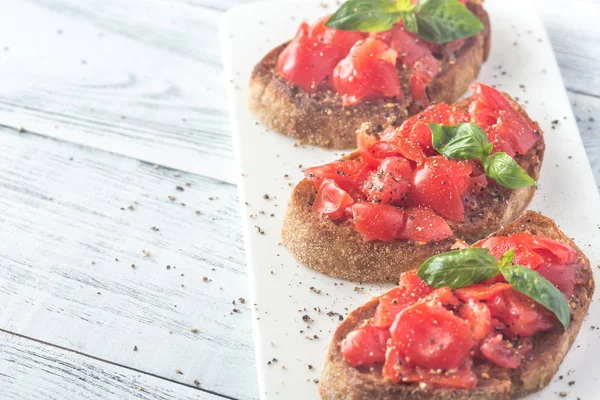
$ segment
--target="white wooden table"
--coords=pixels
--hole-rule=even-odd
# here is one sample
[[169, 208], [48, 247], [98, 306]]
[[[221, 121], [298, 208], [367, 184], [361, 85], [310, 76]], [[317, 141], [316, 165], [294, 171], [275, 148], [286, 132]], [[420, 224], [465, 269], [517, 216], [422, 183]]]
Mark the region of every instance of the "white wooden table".
[[[250, 317], [238, 206], [218, 37], [218, 20], [222, 13], [240, 0], [3, 0], [0, 4], [0, 394], [3, 399], [171, 399], [258, 398]], [[596, 18], [600, 13], [598, 0], [536, 0], [552, 41], [597, 181], [600, 177], [600, 31]]]

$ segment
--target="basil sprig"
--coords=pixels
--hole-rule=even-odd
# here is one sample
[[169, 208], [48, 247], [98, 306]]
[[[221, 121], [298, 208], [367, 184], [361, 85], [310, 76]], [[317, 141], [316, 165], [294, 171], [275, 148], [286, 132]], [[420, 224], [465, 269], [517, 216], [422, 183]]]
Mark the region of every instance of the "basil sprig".
[[366, 32], [379, 32], [391, 29], [393, 25], [403, 20], [407, 30], [416, 34], [421, 38], [430, 42], [441, 44], [472, 36], [484, 29], [483, 24], [467, 7], [458, 0], [422, 0], [418, 3], [413, 5], [410, 0], [347, 0], [328, 20], [325, 25], [330, 28]]
[[521, 265], [511, 265], [514, 258], [514, 250], [507, 251], [499, 261], [484, 248], [469, 248], [460, 250], [456, 250], [434, 256], [425, 261], [419, 269], [418, 276], [426, 283], [436, 288], [447, 286], [453, 289], [469, 286], [492, 278], [499, 274], [503, 275], [506, 280], [517, 291], [529, 297], [555, 314], [566, 330], [570, 324], [570, 312], [567, 298], [553, 284], [536, 271]]
[[494, 180], [501, 186], [513, 189], [535, 185], [536, 183], [519, 165], [514, 159], [504, 152], [491, 153], [494, 144], [489, 143], [486, 133], [477, 125], [473, 123], [464, 123], [452, 126], [429, 123], [428, 125], [432, 133], [432, 145], [439, 152], [450, 159], [463, 159], [467, 160], [480, 159], [483, 165], [486, 175]]

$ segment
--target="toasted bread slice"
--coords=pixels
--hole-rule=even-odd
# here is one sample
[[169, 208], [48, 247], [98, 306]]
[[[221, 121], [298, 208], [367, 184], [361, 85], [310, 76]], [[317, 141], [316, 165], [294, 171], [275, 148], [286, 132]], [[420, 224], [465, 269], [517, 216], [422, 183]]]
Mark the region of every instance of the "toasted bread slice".
[[[308, 94], [280, 76], [276, 67], [278, 56], [288, 44], [285, 43], [273, 49], [255, 66], [250, 80], [248, 100], [249, 107], [253, 114], [270, 129], [297, 138], [303, 143], [340, 149], [355, 147], [355, 131], [365, 122], [370, 122], [375, 126], [380, 125], [384, 127], [401, 124], [409, 115], [408, 110], [412, 102], [409, 95], [398, 101], [381, 104], [364, 102], [352, 107], [343, 107], [339, 94], [328, 90], [320, 90], [313, 94]], [[471, 10], [485, 25], [485, 30], [469, 39], [455, 56], [443, 58], [441, 71], [430, 84], [427, 90], [430, 101], [452, 103], [465, 93], [472, 81], [476, 79], [482, 63], [487, 59], [490, 47], [490, 31], [488, 15], [476, 0], [472, 0], [467, 4]]]
[[[534, 346], [532, 354], [526, 358], [518, 369], [512, 370], [499, 367], [491, 368], [480, 367], [475, 369], [479, 383], [475, 389], [433, 388], [420, 389], [416, 384], [393, 384], [384, 380], [381, 373], [381, 368], [373, 370], [361, 370], [352, 366], [342, 359], [340, 351], [340, 343], [348, 334], [373, 317], [379, 301], [377, 297], [351, 313], [335, 332], [327, 353], [319, 385], [319, 390], [322, 398], [328, 400], [339, 399], [352, 400], [367, 399], [371, 400], [432, 399], [463, 400], [501, 400], [516, 399], [537, 391], [548, 385], [563, 359], [576, 338], [589, 307], [594, 290], [594, 282], [589, 261], [575, 243], [559, 230], [554, 221], [533, 211], [526, 211], [522, 217], [501, 229], [492, 235], [506, 235], [523, 232], [547, 237], [564, 242], [576, 250], [581, 268], [577, 272], [577, 277], [581, 283], [577, 284], [569, 302], [571, 306], [571, 325], [566, 331], [561, 327], [534, 336]], [[487, 379], [481, 376], [482, 370], [486, 372]], [[412, 265], [416, 269], [420, 265]]]
[[[455, 241], [454, 237], [435, 243], [417, 243], [405, 240], [396, 240], [390, 243], [374, 242], [366, 242], [360, 233], [356, 232], [351, 225], [340, 224], [322, 217], [312, 210], [312, 206], [318, 189], [310, 181], [303, 179], [295, 188], [288, 203], [282, 230], [282, 241], [295, 257], [305, 265], [330, 276], [362, 282], [395, 281], [401, 273], [415, 267], [431, 256], [449, 250]], [[490, 182], [487, 189], [475, 205], [465, 204], [465, 218], [463, 222], [447, 221], [454, 232], [455, 237], [471, 243], [484, 237], [517, 218], [529, 204], [535, 192], [535, 186], [511, 190]], [[526, 155], [517, 155], [515, 159], [533, 180], [538, 180], [545, 149], [545, 143], [542, 135], [533, 148]], [[454, 105], [460, 108], [467, 109], [471, 99], [464, 99]], [[529, 118], [525, 112], [509, 95], [505, 94], [517, 109]], [[361, 157], [357, 150], [343, 158], [354, 159]]]

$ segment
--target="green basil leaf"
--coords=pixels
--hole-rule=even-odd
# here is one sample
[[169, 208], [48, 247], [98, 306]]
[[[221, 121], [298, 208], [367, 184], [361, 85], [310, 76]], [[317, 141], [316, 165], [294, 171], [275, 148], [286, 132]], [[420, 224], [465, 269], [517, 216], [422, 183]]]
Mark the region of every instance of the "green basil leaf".
[[482, 161], [486, 175], [496, 181], [500, 185], [512, 189], [536, 185], [536, 181], [531, 178], [519, 165], [514, 159], [504, 152], [497, 152], [489, 156], [482, 158]]
[[410, 0], [402, 0], [397, 2], [393, 0], [348, 0], [342, 4], [340, 8], [329, 18], [324, 26], [341, 30], [347, 30], [365, 32], [379, 32], [388, 30], [413, 9]]
[[418, 34], [418, 26], [416, 18], [416, 15], [413, 13], [409, 13], [404, 16], [403, 24], [407, 30], [413, 33]]
[[500, 269], [502, 274], [515, 290], [529, 297], [546, 308], [554, 313], [566, 330], [570, 324], [570, 311], [568, 302], [564, 294], [557, 289], [552, 283], [535, 271], [524, 266], [518, 265], [508, 267], [503, 267]]
[[482, 22], [463, 4], [458, 0], [421, 0], [416, 6], [415, 11], [418, 28], [418, 33], [420, 37], [428, 41], [440, 44], [451, 42], [455, 40], [472, 36], [484, 29]]
[[473, 123], [464, 123], [454, 126], [435, 124], [431, 122], [428, 126], [432, 133], [432, 144], [435, 149], [446, 157], [453, 159], [464, 159], [469, 160], [481, 158], [490, 153], [492, 144], [489, 143], [486, 133], [477, 125]]
[[511, 249], [506, 252], [503, 255], [499, 263], [499, 268], [510, 266], [514, 259], [515, 253], [516, 252], [512, 249]]
[[428, 284], [436, 288], [447, 286], [453, 289], [467, 286], [490, 279], [499, 274], [499, 270], [497, 266], [497, 259], [489, 253], [487, 249], [479, 248], [468, 248], [466, 249], [456, 250], [434, 256], [428, 259], [419, 269], [418, 276]]

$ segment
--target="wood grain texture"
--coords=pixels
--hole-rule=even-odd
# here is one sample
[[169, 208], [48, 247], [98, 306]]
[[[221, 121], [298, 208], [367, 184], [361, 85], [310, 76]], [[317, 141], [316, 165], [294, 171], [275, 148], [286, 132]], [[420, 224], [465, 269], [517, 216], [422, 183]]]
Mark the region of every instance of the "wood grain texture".
[[231, 166], [232, 152], [222, 78], [217, 26], [220, 10], [201, 7], [187, 1], [155, 0], [97, 0], [82, 2], [78, 0], [28, 0], [0, 2], [0, 85], [3, 89], [0, 95], [0, 123], [79, 143], [171, 167], [202, 174], [230, 182], [235, 181]]
[[588, 157], [591, 166], [595, 177], [596, 183], [600, 189], [600, 98], [574, 93], [569, 93], [569, 96]]
[[222, 397], [116, 366], [65, 350], [57, 348], [0, 331], [0, 385], [3, 399], [10, 400], [36, 399], [45, 400], [123, 399], [160, 400], [180, 399], [185, 400], [218, 400]]
[[600, 29], [598, 25], [598, 17], [600, 13], [600, 2], [596, 0], [534, 0], [538, 11], [543, 20], [550, 37], [566, 87], [571, 90], [596, 96], [600, 96]]
[[191, 385], [196, 378], [203, 388], [235, 398], [250, 398], [257, 392], [249, 306], [238, 299], [248, 297], [236, 188], [232, 185], [151, 165], [143, 162], [35, 135], [2, 128], [0, 132], [0, 240], [0, 328]]

